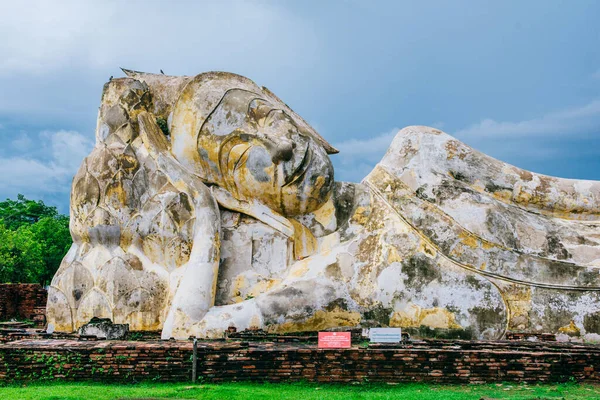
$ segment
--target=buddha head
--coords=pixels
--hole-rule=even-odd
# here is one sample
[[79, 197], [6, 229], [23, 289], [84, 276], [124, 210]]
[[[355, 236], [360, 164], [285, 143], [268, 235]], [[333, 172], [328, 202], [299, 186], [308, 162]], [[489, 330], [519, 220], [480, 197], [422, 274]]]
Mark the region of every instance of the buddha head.
[[266, 88], [261, 88], [247, 78], [227, 73], [205, 73], [197, 76], [186, 85], [174, 107], [171, 123], [172, 151], [176, 159], [190, 171], [209, 183], [215, 184], [226, 190], [235, 198], [242, 201], [255, 200], [284, 216], [295, 216], [316, 210], [330, 198], [334, 182], [333, 168], [328, 155], [338, 151], [329, 144], [300, 117]]

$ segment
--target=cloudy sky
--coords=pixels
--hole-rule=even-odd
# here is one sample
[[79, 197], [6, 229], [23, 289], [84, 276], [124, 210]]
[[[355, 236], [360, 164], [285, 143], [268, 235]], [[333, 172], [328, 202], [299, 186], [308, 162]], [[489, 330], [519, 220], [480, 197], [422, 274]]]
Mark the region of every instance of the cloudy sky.
[[360, 181], [383, 155], [398, 128], [410, 125], [430, 125], [443, 130], [474, 147], [504, 161], [537, 172], [571, 178], [600, 179], [600, 1], [557, 1], [283, 1], [207, 2], [161, 1], [0, 1], [2, 20], [0, 29], [0, 198], [15, 197], [18, 192], [54, 205], [67, 212], [70, 181], [82, 159], [92, 149], [97, 109], [103, 84], [111, 76], [123, 76], [118, 67], [147, 71], [190, 75], [209, 70], [225, 70], [245, 75], [275, 92], [342, 152], [332, 157], [338, 180]]

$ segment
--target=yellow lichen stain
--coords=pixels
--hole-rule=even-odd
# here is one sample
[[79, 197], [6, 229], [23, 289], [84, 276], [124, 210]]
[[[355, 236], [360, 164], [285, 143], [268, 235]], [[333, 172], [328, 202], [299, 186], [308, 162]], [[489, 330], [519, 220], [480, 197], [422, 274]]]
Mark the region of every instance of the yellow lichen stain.
[[292, 224], [294, 228], [294, 256], [296, 260], [303, 259], [310, 256], [314, 254], [318, 251], [318, 244], [317, 240], [310, 230], [303, 225], [299, 222], [293, 219], [288, 219]]
[[322, 187], [325, 182], [325, 177], [323, 176], [318, 176], [314, 184], [314, 186], [317, 191]]
[[258, 282], [247, 291], [247, 296], [255, 297], [261, 294], [266, 292], [282, 281], [279, 279], [266, 279]]
[[[128, 195], [122, 183], [123, 176], [119, 172], [115, 177], [115, 181], [111, 182], [107, 187], [105, 196], [107, 199], [111, 199], [115, 198], [120, 204], [120, 205], [124, 206], [128, 205], [128, 200], [127, 202]], [[113, 203], [113, 206], [117, 206], [117, 205]]]
[[413, 328], [417, 328], [421, 326], [425, 326], [434, 329], [434, 328], [453, 329], [462, 329], [462, 327], [456, 322], [454, 314], [446, 309], [437, 307], [424, 309], [415, 304], [411, 304], [403, 310], [397, 311], [392, 314], [389, 325], [392, 327]]
[[119, 165], [121, 169], [129, 174], [135, 173], [139, 167], [138, 161], [134, 153], [128, 154], [124, 152], [119, 154], [115, 157], [117, 158]]
[[402, 258], [398, 253], [397, 249], [396, 248], [392, 246], [388, 246], [387, 249], [387, 263], [390, 264], [396, 262], [402, 262]]
[[356, 208], [354, 215], [352, 217], [352, 221], [360, 225], [366, 225], [369, 219], [370, 210], [365, 207], [361, 206]]
[[332, 195], [327, 202], [321, 207], [312, 213], [314, 214], [315, 220], [325, 227], [332, 226], [335, 222], [335, 211], [336, 211]]
[[447, 153], [447, 159], [450, 160], [454, 158], [454, 157], [458, 157], [459, 159], [464, 160], [468, 154], [468, 150], [464, 146], [462, 143], [456, 140], [451, 140], [446, 142], [445, 146]]
[[479, 269], [483, 271], [484, 270], [486, 269], [486, 263], [484, 262], [480, 265]]
[[449, 160], [453, 159], [456, 155], [456, 147], [455, 143], [452, 142], [454, 141], [450, 141], [445, 144], [447, 155], [447, 160]]
[[451, 257], [459, 257], [464, 253], [464, 249], [463, 246], [454, 246], [450, 252], [449, 255]]
[[221, 247], [221, 237], [219, 231], [216, 231], [213, 236], [213, 244], [212, 253], [210, 259], [212, 261], [216, 262], [220, 261], [220, 254], [219, 250]]
[[152, 310], [149, 312], [134, 312], [128, 315], [124, 320], [120, 321], [115, 318], [115, 323], [125, 323], [129, 324], [131, 331], [159, 331], [162, 327], [162, 323], [157, 316], [160, 310]]
[[559, 197], [553, 197], [550, 189], [556, 185], [551, 178], [545, 177], [537, 177], [541, 180], [537, 187], [533, 188], [516, 184], [513, 196], [506, 202], [517, 204], [529, 209], [533, 208], [545, 215], [548, 215], [564, 219], [572, 219], [577, 220], [586, 219], [590, 212], [586, 206], [586, 199], [579, 197], [575, 199], [563, 192]]
[[484, 240], [482, 240], [482, 248], [485, 250], [493, 249], [491, 248], [497, 247], [494, 243]]
[[474, 190], [480, 193], [484, 193], [486, 190], [485, 191], [485, 186], [480, 180], [476, 180], [470, 187]]
[[330, 311], [319, 310], [312, 316], [304, 321], [296, 322], [287, 322], [280, 324], [268, 326], [268, 332], [277, 333], [308, 331], [317, 331], [331, 328], [347, 326], [351, 327], [359, 325], [361, 318], [361, 313], [346, 311], [337, 307]]
[[165, 259], [166, 262], [169, 267], [174, 268], [172, 267], [178, 268], [186, 264], [189, 260], [190, 255], [191, 251], [192, 243], [185, 241], [179, 237], [174, 237], [167, 245], [164, 251]]
[[578, 336], [581, 334], [580, 329], [576, 326], [574, 321], [572, 319], [570, 323], [570, 324], [566, 326], [561, 327], [557, 330], [561, 333], [563, 333], [572, 336]]
[[499, 287], [503, 298], [508, 306], [509, 316], [509, 321], [508, 325], [509, 329], [523, 330], [529, 328], [529, 313], [531, 309], [531, 287], [513, 284], [508, 284]]
[[237, 277], [233, 283], [232, 287], [231, 292], [233, 296], [233, 302], [238, 303], [244, 300], [241, 296], [242, 292], [246, 290], [247, 284], [248, 286], [246, 279], [243, 275], [241, 275]]
[[459, 234], [459, 238], [463, 244], [472, 248], [477, 248], [478, 246], [478, 240], [476, 236], [466, 231], [461, 231]]
[[173, 182], [172, 183], [173, 186], [177, 191], [182, 192], [187, 192], [189, 188], [187, 183], [185, 181], [181, 180], [177, 180]]
[[219, 268], [219, 262], [213, 262], [213, 283], [211, 289], [211, 307], [215, 305], [215, 302], [217, 290], [217, 280]]
[[515, 203], [526, 205], [530, 203], [531, 202], [533, 197], [532, 194], [522, 189], [524, 188], [520, 186], [512, 199]]
[[133, 241], [133, 233], [131, 229], [123, 229], [120, 239], [120, 247], [125, 251], [127, 251], [131, 245]]
[[501, 191], [497, 191], [493, 192], [493, 197], [504, 202], [511, 201], [512, 197], [512, 191], [506, 190], [499, 190]]
[[421, 240], [419, 247], [419, 251], [423, 253], [428, 257], [431, 258], [435, 258], [437, 254], [436, 249], [424, 240]]
[[456, 323], [454, 314], [447, 310], [442, 308], [434, 308], [432, 309], [425, 309], [421, 311], [420, 318], [420, 326], [426, 326], [432, 328], [461, 329], [462, 327]]
[[419, 315], [422, 308], [414, 304], [410, 304], [402, 310], [394, 312], [390, 318], [390, 323], [388, 324], [392, 327], [400, 327], [404, 328], [413, 327], [419, 327]]
[[307, 260], [303, 260], [294, 264], [290, 271], [290, 275], [293, 277], [301, 277], [305, 275], [309, 270], [308, 264]]

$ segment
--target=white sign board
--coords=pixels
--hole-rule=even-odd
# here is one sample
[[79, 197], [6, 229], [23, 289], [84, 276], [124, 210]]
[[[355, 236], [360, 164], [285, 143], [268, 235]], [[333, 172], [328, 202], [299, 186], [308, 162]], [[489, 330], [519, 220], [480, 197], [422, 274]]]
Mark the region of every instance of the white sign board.
[[375, 343], [397, 343], [401, 342], [401, 328], [370, 328], [369, 334], [370, 342]]

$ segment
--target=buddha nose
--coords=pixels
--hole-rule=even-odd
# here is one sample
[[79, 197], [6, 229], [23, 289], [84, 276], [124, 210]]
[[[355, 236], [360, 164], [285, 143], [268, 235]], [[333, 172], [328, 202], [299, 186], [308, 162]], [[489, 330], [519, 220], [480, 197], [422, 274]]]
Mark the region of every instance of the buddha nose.
[[276, 145], [272, 146], [270, 150], [273, 163], [277, 164], [281, 162], [285, 162], [291, 160], [293, 156], [293, 152], [296, 146], [294, 142], [290, 140], [286, 139], [281, 139]]

